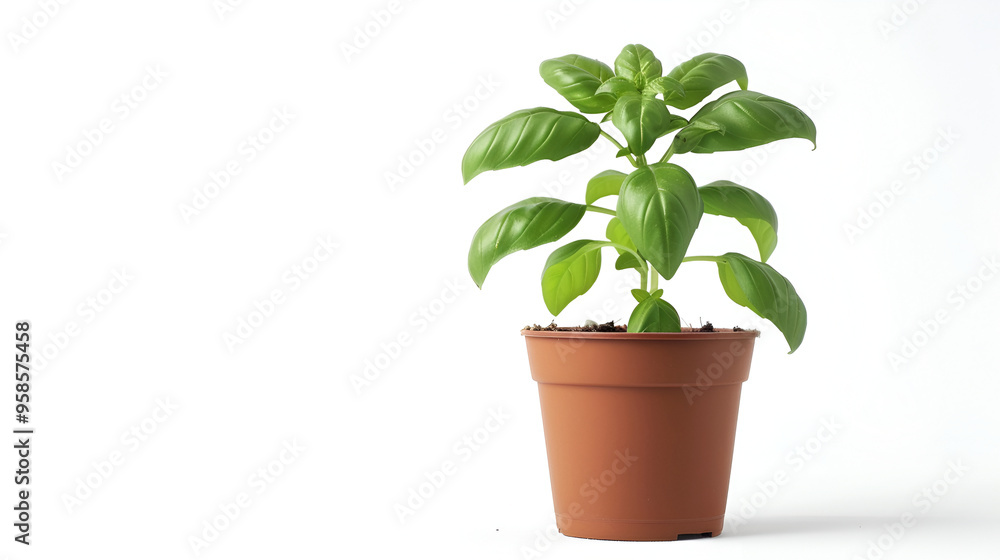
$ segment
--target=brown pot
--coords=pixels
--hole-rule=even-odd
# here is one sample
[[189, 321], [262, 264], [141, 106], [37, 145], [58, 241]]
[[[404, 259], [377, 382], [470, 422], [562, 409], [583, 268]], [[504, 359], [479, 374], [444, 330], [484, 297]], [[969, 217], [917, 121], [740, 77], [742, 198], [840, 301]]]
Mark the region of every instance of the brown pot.
[[663, 333], [609, 333], [524, 330], [532, 377], [538, 384], [557, 525], [564, 535], [597, 539], [640, 541], [669, 540], [718, 535], [722, 530], [728, 490], [741, 386], [748, 376], [756, 331], [734, 331]]

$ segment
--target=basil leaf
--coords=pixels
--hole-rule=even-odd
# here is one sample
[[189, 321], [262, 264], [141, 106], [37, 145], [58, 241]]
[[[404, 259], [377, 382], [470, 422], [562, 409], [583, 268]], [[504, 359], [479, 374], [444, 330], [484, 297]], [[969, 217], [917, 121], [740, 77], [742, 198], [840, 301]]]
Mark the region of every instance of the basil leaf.
[[586, 206], [551, 198], [537, 197], [524, 200], [507, 207], [490, 218], [474, 234], [468, 258], [469, 271], [477, 286], [481, 288], [490, 269], [500, 260], [509, 254], [555, 241], [563, 237], [579, 223], [586, 211]]
[[706, 153], [741, 150], [766, 144], [780, 139], [801, 138], [811, 140], [815, 149], [816, 131], [813, 121], [803, 112], [790, 103], [752, 91], [737, 91], [725, 95], [701, 108], [690, 120], [690, 124], [676, 134], [673, 143], [675, 153]]
[[704, 213], [735, 218], [751, 232], [757, 244], [762, 262], [766, 262], [776, 247], [778, 219], [773, 206], [761, 195], [750, 189], [725, 180], [713, 182], [698, 189], [704, 203]]
[[548, 108], [536, 108], [515, 112], [487, 127], [472, 143], [466, 152], [462, 162], [462, 170], [465, 183], [484, 171], [496, 170], [525, 165], [545, 159], [554, 161], [585, 150], [596, 141], [600, 133], [600, 126], [580, 114], [553, 110]]

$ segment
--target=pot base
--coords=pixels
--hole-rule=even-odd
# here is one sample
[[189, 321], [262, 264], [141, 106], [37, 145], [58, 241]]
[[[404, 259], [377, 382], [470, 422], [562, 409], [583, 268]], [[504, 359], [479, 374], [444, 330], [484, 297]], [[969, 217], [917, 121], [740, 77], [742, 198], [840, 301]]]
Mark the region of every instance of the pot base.
[[616, 521], [597, 521], [568, 518], [557, 516], [557, 527], [562, 534], [572, 537], [602, 540], [627, 541], [671, 541], [718, 536], [723, 529], [724, 516], [705, 519], [679, 520], [666, 522]]

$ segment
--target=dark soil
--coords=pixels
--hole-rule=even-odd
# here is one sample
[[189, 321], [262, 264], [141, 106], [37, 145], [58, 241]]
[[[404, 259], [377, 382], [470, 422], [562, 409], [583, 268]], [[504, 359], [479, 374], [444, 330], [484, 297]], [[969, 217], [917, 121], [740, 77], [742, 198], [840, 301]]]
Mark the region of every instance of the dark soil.
[[569, 327], [559, 327], [553, 322], [547, 326], [543, 327], [537, 324], [529, 326], [526, 326], [524, 330], [537, 331], [559, 331], [582, 332], [627, 332], [627, 327], [624, 325], [614, 325], [613, 320], [606, 323], [585, 326]]
[[[615, 325], [613, 321], [606, 322], [608, 323], [569, 327], [561, 327], [553, 322], [546, 326], [541, 326], [537, 324], [526, 326], [523, 330], [536, 331], [551, 331], [574, 332], [627, 332], [627, 325]], [[683, 328], [682, 331], [687, 332], [720, 332], [727, 329], [716, 329], [711, 322], [707, 322], [699, 328]], [[733, 332], [742, 332], [746, 330], [737, 326], [732, 329]]]

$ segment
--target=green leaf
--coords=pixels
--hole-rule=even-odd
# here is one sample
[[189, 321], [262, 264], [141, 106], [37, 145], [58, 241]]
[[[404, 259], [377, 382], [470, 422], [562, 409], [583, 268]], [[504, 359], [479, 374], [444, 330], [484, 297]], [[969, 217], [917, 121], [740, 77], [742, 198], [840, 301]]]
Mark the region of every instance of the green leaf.
[[623, 157], [630, 154], [630, 152], [628, 148], [627, 147], [622, 149], [617, 152], [615, 157], [618, 158]]
[[542, 277], [542, 290], [545, 303], [549, 311], [554, 315], [558, 315], [572, 300], [588, 291], [594, 284], [599, 274], [601, 263], [600, 249], [608, 245], [606, 241], [578, 240], [563, 246], [555, 250], [546, 261]]
[[759, 262], [737, 253], [728, 253], [722, 256], [724, 261], [718, 263], [720, 279], [727, 294], [733, 301], [748, 308], [759, 316], [772, 322], [784, 336], [789, 345], [791, 354], [797, 349], [803, 340], [806, 328], [807, 316], [805, 307], [791, 283], [769, 265]]
[[637, 170], [626, 177], [620, 190], [617, 207], [617, 216], [642, 256], [649, 260], [664, 278], [670, 280], [680, 265], [703, 213], [703, 204], [694, 181], [685, 169], [671, 163], [658, 163]]
[[579, 223], [586, 211], [586, 206], [551, 198], [538, 197], [527, 199], [505, 208], [485, 222], [476, 232], [473, 238], [468, 258], [469, 271], [477, 286], [481, 288], [486, 277], [493, 265], [506, 256], [517, 251], [528, 249], [558, 240], [570, 231]]
[[649, 295], [654, 298], [658, 298], [662, 296], [663, 292], [663, 289], [658, 289], [656, 290]]
[[612, 118], [614, 126], [620, 130], [627, 141], [629, 150], [636, 155], [641, 155], [648, 151], [655, 141], [670, 124], [670, 113], [661, 101], [636, 94], [631, 94], [619, 98], [615, 106]]
[[536, 108], [515, 112], [487, 127], [472, 143], [466, 152], [462, 162], [462, 170], [465, 183], [484, 171], [496, 170], [525, 165], [546, 159], [555, 161], [587, 149], [595, 142], [600, 133], [600, 126], [577, 113], [558, 111], [547, 108]]
[[773, 207], [764, 197], [752, 190], [729, 181], [714, 181], [698, 189], [704, 203], [704, 213], [735, 218], [751, 232], [757, 244], [762, 262], [766, 262], [775, 249], [777, 241], [777, 216]]
[[639, 289], [632, 289], [631, 293], [636, 300], [636, 301], [640, 303], [646, 299], [650, 297], [650, 293], [645, 290]]
[[662, 76], [662, 64], [649, 49], [639, 43], [625, 46], [615, 61], [615, 74], [631, 81], [641, 88], [648, 82]]
[[633, 253], [622, 252], [616, 260], [615, 265], [616, 270], [624, 270], [633, 269], [640, 270], [642, 269], [642, 265]]
[[[615, 244], [623, 246], [632, 251], [637, 251], [634, 244], [618, 218], [614, 216], [609, 222], [606, 229], [606, 236], [608, 240]], [[642, 270], [644, 266], [635, 255], [631, 252], [614, 247], [619, 254], [615, 264], [616, 270], [635, 269]]]
[[627, 330], [634, 333], [645, 332], [681, 332], [679, 316], [673, 306], [658, 297], [647, 297], [636, 306], [631, 315], [628, 322]]
[[684, 118], [676, 115], [671, 114], [670, 119], [667, 124], [665, 128], [660, 132], [659, 137], [661, 137], [669, 133], [684, 127], [688, 125], [688, 121]]
[[665, 100], [672, 96], [676, 96], [680, 98], [685, 97], [686, 93], [684, 87], [680, 81], [668, 76], [664, 76], [649, 81], [643, 89], [643, 95], [652, 97], [658, 94], [663, 94]]
[[687, 109], [699, 103], [716, 89], [734, 80], [738, 83], [739, 87], [744, 90], [748, 87], [748, 79], [746, 70], [743, 64], [737, 60], [726, 55], [711, 53], [705, 53], [675, 67], [667, 76], [676, 80], [683, 86], [684, 96], [676, 93], [665, 94], [665, 99], [668, 104], [679, 109]]
[[[629, 236], [621, 222], [617, 217], [613, 217], [609, 222], [606, 229], [606, 236], [608, 240], [616, 244], [624, 246], [633, 251], [637, 251], [636, 247], [632, 240]], [[618, 251], [621, 253], [624, 251]]]
[[588, 182], [585, 199], [588, 205], [592, 204], [599, 199], [604, 197], [618, 194], [621, 184], [626, 176], [624, 173], [613, 170], [606, 170], [596, 175]]
[[568, 55], [543, 61], [539, 69], [540, 75], [547, 84], [553, 88], [579, 110], [585, 113], [599, 113], [609, 111], [614, 107], [615, 98], [611, 95], [597, 91], [601, 84], [615, 75], [610, 67], [599, 61], [579, 55]]
[[602, 84], [597, 91], [600, 93], [607, 93], [614, 96], [616, 99], [624, 95], [631, 94], [636, 94], [640, 93], [634, 82], [623, 77], [613, 77]]
[[707, 153], [739, 150], [762, 145], [778, 140], [790, 138], [801, 138], [810, 140], [815, 148], [816, 132], [815, 125], [807, 115], [790, 103], [752, 91], [737, 91], [725, 95], [701, 108], [690, 120], [690, 124], [679, 132], [674, 139], [674, 153]]
[[607, 122], [611, 120], [613, 115], [613, 110], [608, 112], [602, 117], [602, 118], [600, 122], [603, 123]]

